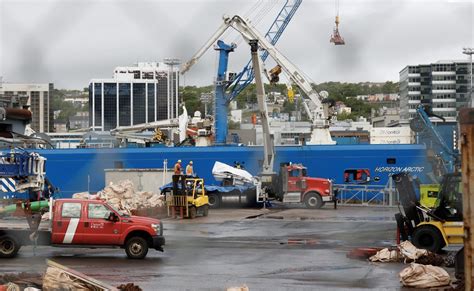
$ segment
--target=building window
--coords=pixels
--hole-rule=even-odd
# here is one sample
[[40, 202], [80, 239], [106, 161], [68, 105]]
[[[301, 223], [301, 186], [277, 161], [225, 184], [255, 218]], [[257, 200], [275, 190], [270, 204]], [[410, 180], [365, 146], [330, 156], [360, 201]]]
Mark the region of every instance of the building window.
[[94, 114], [95, 118], [95, 122], [94, 126], [102, 126], [102, 83], [94, 83], [94, 91], [95, 89], [94, 96], [95, 98], [94, 102], [95, 110]]
[[130, 112], [131, 108], [130, 99], [130, 83], [119, 83], [119, 125], [122, 126], [127, 126], [131, 125], [131, 116]]
[[154, 117], [155, 107], [154, 91], [155, 84], [153, 83], [149, 83], [147, 84], [148, 102], [148, 122], [150, 122], [155, 121]]
[[158, 75], [157, 78], [158, 83], [157, 84], [157, 104], [157, 120], [163, 120], [168, 119], [168, 89], [167, 76], [165, 75]]
[[117, 118], [117, 110], [116, 105], [117, 107], [116, 88], [116, 83], [104, 83], [104, 130], [109, 130], [114, 128], [118, 125], [116, 124]]
[[92, 125], [92, 118], [93, 114], [92, 107], [93, 101], [92, 88], [92, 84], [93, 83], [89, 84], [89, 91], [88, 89], [89, 96], [89, 100], [88, 104], [89, 110], [89, 124]]
[[146, 114], [145, 109], [146, 108], [145, 83], [134, 83], [133, 86], [133, 124], [139, 124], [144, 123], [146, 122], [145, 115]]

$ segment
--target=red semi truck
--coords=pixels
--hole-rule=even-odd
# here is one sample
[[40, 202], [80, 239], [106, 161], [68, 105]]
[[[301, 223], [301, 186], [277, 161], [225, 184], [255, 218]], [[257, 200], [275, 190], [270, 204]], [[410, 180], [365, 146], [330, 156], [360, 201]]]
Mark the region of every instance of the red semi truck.
[[149, 247], [163, 252], [165, 241], [163, 234], [163, 227], [160, 220], [146, 217], [130, 216], [115, 209], [103, 201], [97, 200], [67, 199], [59, 199], [52, 202], [50, 221], [48, 229], [40, 227], [37, 231], [33, 232], [27, 226], [9, 225], [5, 223], [0, 224], [0, 257], [7, 258], [14, 257], [23, 245], [45, 245], [57, 247], [109, 248], [114, 247], [124, 248], [128, 257], [132, 259], [142, 259], [147, 255]]
[[307, 177], [307, 169], [303, 164], [283, 163], [280, 167], [280, 172], [276, 179], [273, 179], [274, 183], [271, 190], [277, 199], [285, 203], [304, 203], [309, 208], [320, 208], [327, 202], [335, 202], [336, 198], [333, 189], [333, 185], [331, 180], [325, 178]]

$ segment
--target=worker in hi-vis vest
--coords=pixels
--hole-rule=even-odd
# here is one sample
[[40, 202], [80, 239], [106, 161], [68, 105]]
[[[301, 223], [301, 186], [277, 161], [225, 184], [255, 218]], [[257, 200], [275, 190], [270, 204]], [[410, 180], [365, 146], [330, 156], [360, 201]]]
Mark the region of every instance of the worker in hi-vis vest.
[[177, 175], [181, 175], [182, 173], [181, 160], [178, 160], [176, 164], [174, 166], [174, 174]]
[[186, 175], [189, 176], [194, 176], [193, 165], [193, 161], [190, 161], [186, 167]]

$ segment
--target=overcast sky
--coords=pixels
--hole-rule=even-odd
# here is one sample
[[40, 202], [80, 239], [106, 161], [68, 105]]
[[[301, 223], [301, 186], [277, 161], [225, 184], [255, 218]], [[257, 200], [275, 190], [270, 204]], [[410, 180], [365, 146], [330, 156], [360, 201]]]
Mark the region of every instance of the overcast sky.
[[[160, 0], [93, 1], [88, 0], [0, 0], [0, 74], [5, 82], [53, 82], [56, 88], [81, 89], [87, 86], [91, 78], [110, 78], [115, 66], [129, 65], [139, 61], [159, 61], [167, 57], [176, 57], [186, 61], [203, 45], [222, 22], [222, 15], [245, 14], [255, 19], [260, 10], [268, 12], [256, 26], [262, 33], [266, 31], [285, 1], [265, 0], [190, 0], [186, 1]], [[399, 1], [377, 0], [340, 0], [341, 34], [346, 40], [346, 46], [335, 46], [328, 42], [334, 25], [335, 9], [335, 0], [304, 0], [276, 47], [315, 82], [334, 81], [349, 82], [399, 80], [399, 71], [408, 64], [430, 63], [439, 60], [467, 58], [461, 53], [463, 47], [474, 46], [474, 9], [473, 0], [434, 1], [408, 0]], [[183, 81], [185, 85], [207, 85], [213, 82], [217, 64], [216, 52], [211, 50], [186, 75]], [[249, 46], [241, 41], [236, 51], [231, 54], [230, 71], [240, 71], [249, 58]], [[228, 42], [234, 41], [237, 34], [233, 32], [223, 39]]]

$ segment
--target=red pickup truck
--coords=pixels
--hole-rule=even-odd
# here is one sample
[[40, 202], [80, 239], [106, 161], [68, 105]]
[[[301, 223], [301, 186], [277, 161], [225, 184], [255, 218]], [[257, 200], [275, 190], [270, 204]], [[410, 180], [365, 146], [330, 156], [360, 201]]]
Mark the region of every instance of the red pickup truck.
[[58, 247], [75, 247], [96, 248], [119, 247], [124, 248], [128, 257], [132, 259], [142, 259], [147, 255], [149, 247], [163, 252], [165, 241], [163, 234], [163, 227], [161, 221], [151, 218], [127, 215], [115, 209], [103, 201], [97, 200], [65, 199], [53, 200], [49, 228], [40, 227], [34, 234], [29, 228], [0, 222], [0, 257], [14, 257], [22, 245], [46, 245]]

